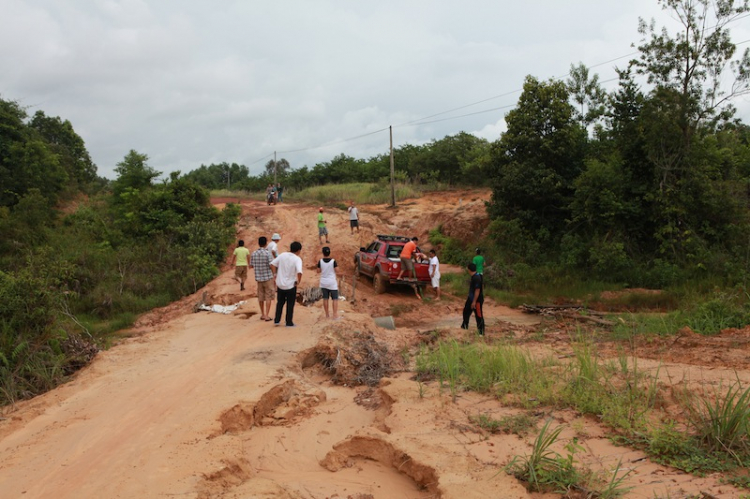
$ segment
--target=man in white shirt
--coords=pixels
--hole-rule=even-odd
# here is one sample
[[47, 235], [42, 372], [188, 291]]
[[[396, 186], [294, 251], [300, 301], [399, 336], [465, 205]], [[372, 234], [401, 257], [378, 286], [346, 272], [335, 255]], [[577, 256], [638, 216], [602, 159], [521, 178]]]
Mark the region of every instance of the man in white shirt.
[[440, 279], [441, 278], [439, 261], [435, 249], [431, 249], [429, 253], [430, 253], [429, 264], [429, 273], [431, 280], [432, 287], [435, 291], [437, 300], [440, 300]]
[[268, 244], [267, 249], [271, 254], [272, 257], [275, 258], [279, 256], [278, 245], [279, 240], [280, 242], [281, 237], [278, 233], [274, 233], [271, 238], [271, 242]]
[[290, 246], [290, 252], [286, 252], [281, 254], [270, 263], [273, 272], [276, 278], [277, 296], [277, 302], [274, 320], [274, 325], [280, 325], [284, 304], [286, 304], [286, 327], [294, 327], [293, 314], [296, 297], [296, 288], [300, 283], [302, 275], [302, 261], [299, 255], [303, 246], [295, 240]]
[[359, 234], [358, 215], [358, 210], [352, 200], [350, 207], [348, 207], [351, 234], [353, 235], [354, 230], [355, 226]]

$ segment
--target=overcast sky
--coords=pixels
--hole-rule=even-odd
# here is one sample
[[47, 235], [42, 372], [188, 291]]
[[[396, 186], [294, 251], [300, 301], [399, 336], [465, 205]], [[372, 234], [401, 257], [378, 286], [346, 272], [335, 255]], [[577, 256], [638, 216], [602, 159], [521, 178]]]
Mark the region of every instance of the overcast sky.
[[[504, 115], [516, 103], [526, 74], [542, 79], [566, 77], [571, 64], [584, 63], [599, 75], [608, 90], [616, 86], [614, 67], [625, 67], [639, 39], [638, 17], [655, 18], [658, 25], [676, 25], [654, 0], [534, 0], [526, 2], [499, 0], [379, 0], [209, 1], [185, 0], [0, 0], [0, 98], [18, 101], [31, 115], [37, 110], [69, 120], [84, 139], [101, 176], [114, 178], [113, 168], [132, 148], [149, 156], [149, 164], [161, 172], [193, 170], [203, 164], [234, 162], [248, 166], [252, 174], [259, 173], [275, 151], [295, 168], [328, 160], [341, 153], [364, 159], [389, 150], [388, 126], [392, 125], [394, 145], [421, 144], [463, 131], [495, 141], [504, 129]], [[733, 42], [750, 40], [750, 18], [731, 25]], [[737, 102], [743, 121], [750, 121], [750, 97]]]

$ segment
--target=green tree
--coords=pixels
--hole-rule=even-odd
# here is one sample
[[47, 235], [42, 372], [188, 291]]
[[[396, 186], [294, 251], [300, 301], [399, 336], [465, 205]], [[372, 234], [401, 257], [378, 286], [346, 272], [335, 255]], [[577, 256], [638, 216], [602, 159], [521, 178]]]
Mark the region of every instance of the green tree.
[[276, 161], [272, 160], [268, 161], [265, 166], [265, 172], [273, 179], [275, 175], [276, 177], [287, 174], [291, 168], [290, 163], [286, 159], [282, 158]]
[[49, 145], [54, 153], [58, 155], [60, 164], [66, 171], [70, 179], [75, 181], [80, 186], [85, 186], [96, 179], [96, 167], [92, 161], [82, 138], [75, 132], [71, 123], [67, 120], [63, 120], [59, 117], [47, 117], [42, 110], [36, 112], [29, 125], [41, 135]]
[[598, 75], [589, 76], [589, 69], [581, 63], [577, 66], [571, 65], [569, 73], [570, 77], [566, 82], [572, 99], [578, 105], [577, 117], [582, 127], [586, 128], [597, 120], [602, 117], [605, 111], [606, 92], [600, 87]]
[[565, 229], [566, 222], [570, 217], [570, 205], [574, 190], [574, 181], [583, 168], [583, 157], [585, 141], [585, 131], [575, 119], [575, 111], [569, 102], [569, 95], [566, 85], [559, 81], [541, 82], [528, 75], [525, 82], [523, 91], [516, 108], [506, 115], [508, 130], [493, 147], [491, 155], [491, 166], [493, 173], [493, 195], [488, 207], [491, 217], [507, 220], [518, 220], [522, 229], [533, 235], [540, 243], [551, 245]]
[[152, 180], [162, 174], [147, 164], [148, 158], [147, 154], [140, 154], [134, 150], [130, 150], [123, 160], [117, 164], [115, 171], [119, 176], [112, 184], [112, 189], [115, 196], [115, 201], [122, 201], [124, 197], [129, 192], [141, 190], [152, 186]]

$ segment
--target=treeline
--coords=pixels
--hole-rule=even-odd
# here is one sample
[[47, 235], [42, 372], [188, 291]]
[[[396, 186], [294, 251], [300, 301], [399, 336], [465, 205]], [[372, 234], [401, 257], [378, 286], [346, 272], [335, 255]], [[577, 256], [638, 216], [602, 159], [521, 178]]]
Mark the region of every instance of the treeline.
[[[275, 180], [292, 190], [321, 185], [360, 182], [388, 182], [390, 178], [390, 153], [385, 153], [366, 159], [359, 159], [341, 154], [329, 161], [318, 163], [311, 167], [292, 168], [286, 159], [272, 160], [266, 163], [263, 173], [253, 176], [249, 175], [249, 169], [244, 165], [224, 163], [204, 165], [186, 174], [185, 178], [192, 180], [209, 189], [231, 189], [261, 192]], [[431, 186], [489, 186], [487, 176], [489, 164], [491, 145], [488, 141], [467, 133], [462, 132], [421, 146], [405, 145], [394, 149], [394, 162], [397, 166], [396, 180]]]
[[224, 260], [227, 245], [233, 238], [239, 209], [231, 206], [221, 213], [210, 205], [206, 189], [174, 173], [165, 182], [154, 182], [160, 173], [148, 165], [148, 156], [132, 151], [116, 167], [118, 178], [111, 182], [99, 178], [82, 140], [68, 121], [47, 117], [40, 110], [30, 119], [17, 103], [0, 99], [0, 336], [0, 405], [50, 389], [89, 361], [110, 332], [129, 326], [138, 313], [160, 306], [196, 290], [218, 273], [218, 264]]

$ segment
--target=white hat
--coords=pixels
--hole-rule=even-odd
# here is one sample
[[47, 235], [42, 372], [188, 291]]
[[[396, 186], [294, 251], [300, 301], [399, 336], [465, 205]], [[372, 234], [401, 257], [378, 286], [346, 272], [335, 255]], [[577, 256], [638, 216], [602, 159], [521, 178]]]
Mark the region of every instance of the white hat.
[[281, 239], [281, 237], [278, 233], [274, 233], [271, 238], [272, 240], [276, 241]]

